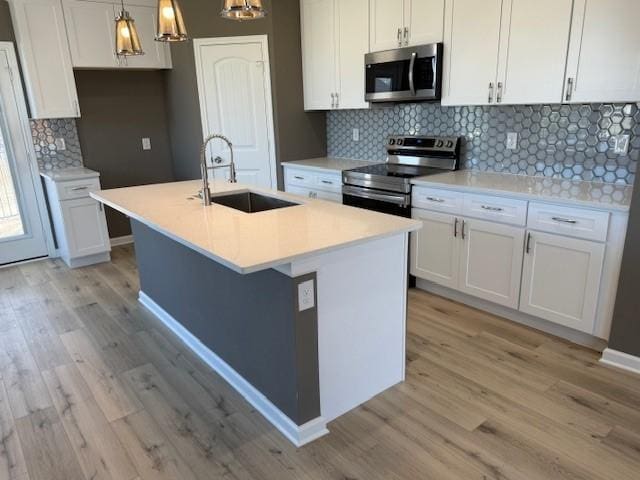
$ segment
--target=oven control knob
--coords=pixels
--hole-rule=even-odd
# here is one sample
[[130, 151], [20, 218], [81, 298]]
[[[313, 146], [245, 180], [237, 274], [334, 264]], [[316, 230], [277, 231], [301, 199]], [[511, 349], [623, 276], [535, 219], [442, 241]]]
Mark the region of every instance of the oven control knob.
[[397, 141], [397, 145], [401, 146], [403, 145], [403, 141], [402, 139], [398, 139]]
[[389, 145], [393, 145], [395, 144], [395, 140], [394, 138], [390, 138], [388, 142]]
[[442, 148], [444, 146], [444, 142], [441, 140], [436, 140], [435, 145], [436, 148]]
[[452, 141], [448, 141], [446, 146], [448, 147], [446, 148], [452, 148], [454, 146], [454, 142]]

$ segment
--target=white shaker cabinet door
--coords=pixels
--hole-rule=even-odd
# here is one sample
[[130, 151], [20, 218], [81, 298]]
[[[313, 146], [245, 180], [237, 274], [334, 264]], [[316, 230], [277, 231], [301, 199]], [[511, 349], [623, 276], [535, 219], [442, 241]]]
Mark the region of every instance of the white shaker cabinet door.
[[412, 214], [413, 219], [421, 220], [423, 225], [421, 229], [411, 233], [410, 262], [410, 273], [416, 277], [431, 281], [450, 288], [458, 288], [458, 282], [459, 246], [456, 236], [459, 223], [456, 217], [449, 215], [421, 210], [413, 209]]
[[30, 118], [39, 119], [80, 117], [78, 101], [62, 6], [59, 0], [10, 0], [10, 5], [17, 46], [30, 108]]
[[502, 0], [449, 0], [446, 5], [445, 18], [445, 49], [442, 105], [482, 105], [495, 103], [502, 6]]
[[520, 310], [538, 317], [591, 334], [594, 328], [598, 296], [605, 248], [604, 244], [534, 231], [528, 233], [525, 257], [524, 262]]
[[70, 259], [110, 251], [110, 243], [104, 211], [100, 203], [88, 197], [83, 199], [67, 200], [60, 202]]
[[336, 100], [337, 108], [344, 109], [356, 109], [367, 108], [369, 104], [365, 100], [365, 79], [364, 56], [369, 50], [369, 25], [367, 15], [369, 0], [337, 0], [336, 6], [337, 58], [337, 92], [338, 96]]
[[640, 1], [636, 0], [575, 0], [566, 79], [564, 101], [576, 103], [597, 102], [631, 102], [640, 100]]
[[370, 51], [373, 52], [387, 50], [397, 48], [403, 46], [404, 42], [404, 0], [370, 0]]
[[404, 18], [408, 45], [412, 46], [443, 42], [444, 32], [444, 16], [445, 0], [405, 0], [404, 4], [405, 12]]
[[161, 42], [155, 41], [155, 36], [157, 21], [157, 7], [135, 6], [128, 6], [125, 4], [127, 10], [135, 21], [139, 38], [145, 55], [127, 57], [122, 66], [130, 68], [151, 69], [159, 69], [172, 68], [169, 46], [166, 42]]
[[110, 3], [92, 2], [84, 0], [64, 0], [63, 5], [70, 50], [74, 67], [83, 68], [115, 68], [119, 66], [119, 62], [115, 52], [115, 25], [114, 21], [116, 14], [114, 5]]
[[519, 300], [525, 229], [491, 222], [464, 218], [460, 228], [462, 250], [460, 256], [460, 275], [459, 290], [498, 304], [517, 309]]
[[520, 104], [529, 103], [559, 103], [562, 98], [567, 57], [567, 50], [571, 26], [572, 0], [505, 0], [503, 4], [502, 27], [499, 68], [496, 95], [496, 103]]
[[336, 53], [335, 30], [335, 0], [302, 0], [301, 5], [303, 68], [304, 96], [305, 110], [327, 110], [334, 107], [334, 97], [336, 90]]

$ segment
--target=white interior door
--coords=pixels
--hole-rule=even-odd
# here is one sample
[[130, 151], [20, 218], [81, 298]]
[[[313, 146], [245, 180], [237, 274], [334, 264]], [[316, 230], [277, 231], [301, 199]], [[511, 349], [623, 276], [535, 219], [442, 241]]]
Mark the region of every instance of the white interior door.
[[460, 258], [460, 280], [459, 289], [464, 292], [493, 302], [513, 308], [518, 308], [523, 254], [524, 229], [512, 226], [472, 219], [465, 219], [460, 233], [464, 235], [462, 251]]
[[40, 188], [37, 167], [33, 164], [34, 160], [30, 153], [30, 137], [27, 137], [27, 127], [26, 107], [13, 48], [10, 43], [2, 42], [0, 46], [0, 264], [4, 264], [47, 255], [47, 248], [42, 218], [38, 203], [36, 188]]
[[[238, 182], [268, 188], [275, 187], [276, 181], [271, 92], [267, 43], [266, 36], [253, 36], [210, 39], [202, 39], [194, 41], [201, 113], [204, 136], [214, 133], [223, 134], [232, 142]], [[225, 165], [229, 163], [230, 155], [226, 145], [220, 141], [212, 141], [206, 154], [209, 165]], [[228, 178], [229, 169], [216, 169], [210, 176], [217, 179]]]

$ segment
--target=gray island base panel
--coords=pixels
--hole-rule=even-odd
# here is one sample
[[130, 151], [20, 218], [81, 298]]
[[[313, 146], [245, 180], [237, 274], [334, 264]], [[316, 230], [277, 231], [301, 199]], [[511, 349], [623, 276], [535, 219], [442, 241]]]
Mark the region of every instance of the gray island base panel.
[[242, 275], [153, 230], [139, 222], [131, 221], [133, 230], [142, 291], [200, 341], [260, 392], [283, 413], [297, 425], [301, 425], [320, 416], [317, 334], [317, 307], [298, 312], [297, 287], [300, 282], [316, 278], [314, 273], [292, 278], [273, 269]]

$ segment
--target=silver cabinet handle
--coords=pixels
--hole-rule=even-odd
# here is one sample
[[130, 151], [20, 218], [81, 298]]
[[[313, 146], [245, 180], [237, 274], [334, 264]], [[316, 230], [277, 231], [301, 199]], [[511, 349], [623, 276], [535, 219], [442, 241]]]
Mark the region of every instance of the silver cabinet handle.
[[571, 101], [573, 92], [574, 84], [574, 80], [571, 76], [567, 79], [566, 100], [567, 101]]
[[500, 207], [494, 207], [485, 205], [481, 205], [481, 208], [484, 210], [494, 212], [502, 212], [504, 209]]
[[491, 81], [489, 84], [488, 103], [493, 103], [494, 85], [493, 81], [492, 83]]
[[300, 180], [304, 180], [304, 177], [298, 176], [294, 176], [295, 179]]
[[432, 202], [443, 203], [445, 202], [445, 200], [441, 198], [433, 197], [426, 197], [427, 200]]
[[331, 185], [335, 184], [334, 183], [334, 182], [326, 180], [321, 180], [321, 183]]
[[408, 46], [409, 42], [409, 29], [410, 28], [406, 27], [404, 29], [404, 45], [407, 46]]
[[502, 96], [503, 84], [502, 82], [498, 82], [497, 87], [496, 103], [501, 103], [502, 101]]
[[457, 238], [458, 232], [458, 221], [459, 221], [457, 217], [454, 220], [454, 238]]
[[409, 86], [411, 93], [414, 97], [416, 94], [416, 92], [414, 80], [414, 74], [415, 64], [417, 57], [417, 52], [412, 52], [411, 57], [408, 74]]
[[331, 108], [335, 108], [335, 94], [333, 93], [329, 94], [331, 95]]
[[398, 46], [402, 47], [402, 28], [398, 28], [397, 33], [397, 38]]
[[552, 217], [552, 220], [562, 223], [571, 224], [573, 225], [578, 223], [578, 221], [577, 220], [569, 219], [561, 217]]
[[461, 236], [462, 240], [465, 240], [466, 237], [465, 232], [465, 227], [466, 223], [465, 220], [462, 220], [461, 227]]
[[79, 187], [75, 187], [70, 190], [74, 191], [81, 191], [86, 190], [90, 187], [86, 186], [83, 186]]
[[530, 248], [532, 236], [530, 232], [527, 235], [526, 245], [525, 250], [526, 254], [529, 254], [530, 252]]
[[335, 93], [335, 108], [339, 108], [339, 93]]

